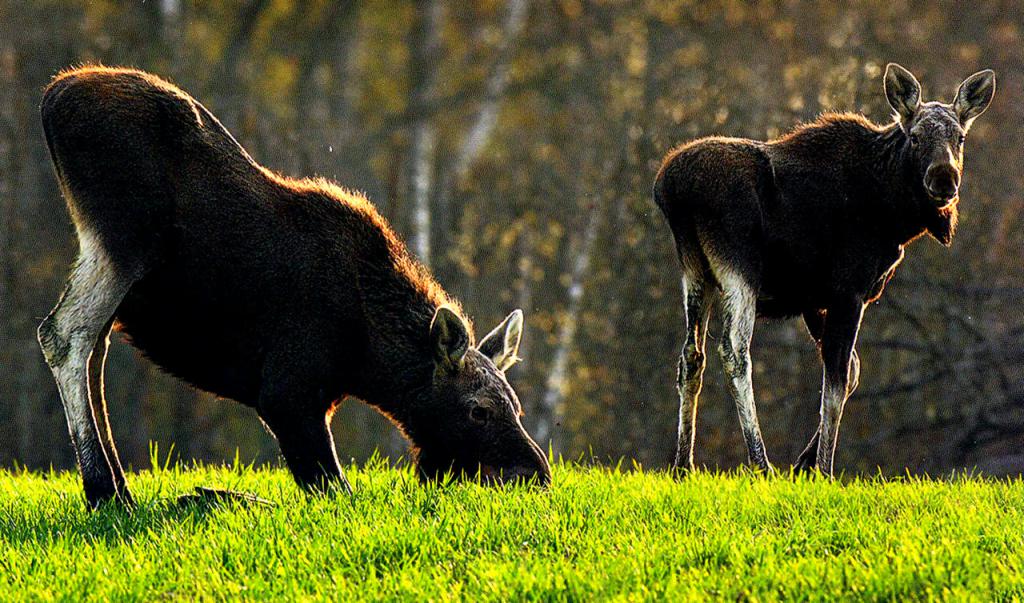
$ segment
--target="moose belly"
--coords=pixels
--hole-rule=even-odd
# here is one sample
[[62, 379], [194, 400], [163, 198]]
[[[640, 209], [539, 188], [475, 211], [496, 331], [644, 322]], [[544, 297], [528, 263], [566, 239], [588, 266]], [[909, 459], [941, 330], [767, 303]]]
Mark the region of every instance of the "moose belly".
[[[834, 274], [835, 256], [832, 242], [823, 240], [820, 233], [801, 231], [797, 237], [769, 237], [760, 253], [761, 269], [758, 289], [757, 312], [759, 316], [774, 318], [787, 318], [801, 315], [807, 312], [826, 307], [834, 294]], [[780, 227], [769, 232], [782, 231]]]
[[769, 318], [787, 318], [801, 315], [805, 312], [825, 307], [831, 294], [830, 280], [825, 272], [816, 267], [794, 263], [784, 269], [767, 266], [762, 275], [757, 302], [757, 315]]
[[219, 300], [207, 294], [211, 291], [165, 270], [156, 270], [135, 285], [121, 304], [116, 315], [118, 330], [128, 336], [130, 343], [162, 369], [194, 386], [219, 396], [233, 399], [249, 406], [256, 406], [262, 362], [261, 351], [263, 347], [255, 330], [244, 325], [256, 323], [246, 320], [244, 306], [231, 311], [231, 299]]

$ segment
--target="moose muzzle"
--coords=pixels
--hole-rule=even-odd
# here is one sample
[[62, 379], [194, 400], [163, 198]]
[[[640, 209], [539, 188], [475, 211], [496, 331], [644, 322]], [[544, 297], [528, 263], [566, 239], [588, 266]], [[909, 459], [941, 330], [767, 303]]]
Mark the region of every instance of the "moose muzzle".
[[549, 486], [552, 478], [549, 464], [546, 456], [536, 443], [531, 440], [527, 440], [527, 450], [523, 450], [515, 456], [520, 460], [519, 462], [497, 466], [486, 464], [481, 464], [480, 471], [482, 480], [491, 484], [520, 483], [531, 484], [543, 487]]
[[946, 162], [934, 163], [929, 166], [926, 172], [924, 184], [930, 197], [944, 206], [957, 197], [960, 181], [960, 173], [953, 164]]

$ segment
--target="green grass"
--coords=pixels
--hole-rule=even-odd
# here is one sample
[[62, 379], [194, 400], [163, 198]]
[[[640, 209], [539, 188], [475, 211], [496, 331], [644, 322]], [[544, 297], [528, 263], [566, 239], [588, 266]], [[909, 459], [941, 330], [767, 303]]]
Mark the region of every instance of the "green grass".
[[[77, 474], [0, 472], [0, 599], [309, 598], [530, 600], [655, 599], [945, 599], [1024, 599], [1024, 483], [970, 479], [829, 482], [745, 474], [698, 474], [676, 481], [667, 475], [559, 465], [554, 468], [555, 485], [547, 492], [524, 488], [490, 489], [468, 483], [442, 488], [420, 486], [409, 472], [376, 465], [347, 471], [356, 495], [306, 499], [282, 470], [245, 468], [167, 468], [128, 477], [139, 506], [131, 515], [110, 507], [91, 514], [85, 510]], [[180, 508], [173, 499], [198, 484], [253, 492], [279, 504], [271, 509], [225, 504]]]

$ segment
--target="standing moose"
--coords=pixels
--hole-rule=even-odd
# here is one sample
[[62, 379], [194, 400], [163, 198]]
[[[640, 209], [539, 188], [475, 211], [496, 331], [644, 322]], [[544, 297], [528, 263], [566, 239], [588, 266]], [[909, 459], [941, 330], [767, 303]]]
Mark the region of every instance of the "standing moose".
[[889, 64], [884, 77], [884, 92], [895, 114], [895, 122], [881, 127], [855, 114], [830, 114], [770, 142], [720, 137], [702, 138], [676, 148], [666, 156], [654, 185], [654, 199], [666, 217], [674, 237], [683, 275], [685, 341], [678, 364], [679, 424], [675, 467], [692, 470], [695, 420], [705, 361], [705, 339], [713, 306], [721, 314], [724, 332], [720, 341], [720, 355], [738, 411], [750, 463], [771, 471], [757, 418], [752, 385], [749, 346], [756, 317], [802, 317], [820, 352], [824, 372], [819, 427], [795, 465], [800, 471], [814, 468], [831, 477], [840, 420], [846, 400], [857, 386], [860, 365], [854, 348], [865, 305], [877, 299], [903, 258], [905, 246], [926, 232], [948, 247], [955, 232], [965, 136], [973, 122], [988, 106], [995, 91], [995, 76], [987, 69], [964, 80], [951, 104], [921, 101], [921, 87], [913, 75], [899, 65]]
[[288, 180], [258, 165], [209, 111], [183, 91], [156, 77], [136, 70], [87, 67], [60, 74], [45, 91], [41, 107], [42, 121], [56, 173], [78, 235], [80, 252], [60, 301], [39, 327], [39, 342], [60, 390], [90, 507], [110, 499], [132, 503], [109, 427], [103, 391], [103, 366], [112, 325], [128, 335], [133, 344], [161, 368], [200, 388], [251, 406], [277, 438], [285, 460], [297, 483], [311, 491], [347, 486], [337, 459], [328, 423], [339, 398], [356, 396], [388, 415], [414, 444], [420, 475], [428, 480], [446, 474], [480, 474], [488, 483], [530, 477], [545, 485], [551, 479], [547, 459], [520, 424], [521, 406], [503, 373], [514, 364], [522, 330], [522, 312], [515, 311], [475, 347], [470, 326], [458, 308], [422, 266], [416, 262], [367, 199], [322, 180]]

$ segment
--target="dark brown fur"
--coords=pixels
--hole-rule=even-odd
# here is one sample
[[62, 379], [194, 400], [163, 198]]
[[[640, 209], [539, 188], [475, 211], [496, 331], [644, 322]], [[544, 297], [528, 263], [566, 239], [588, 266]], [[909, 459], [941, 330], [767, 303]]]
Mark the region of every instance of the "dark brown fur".
[[797, 316], [826, 307], [836, 285], [861, 292], [866, 301], [878, 296], [890, 271], [902, 255], [902, 247], [927, 231], [948, 246], [956, 225], [956, 205], [938, 210], [900, 165], [902, 135], [897, 124], [882, 128], [857, 115], [832, 113], [769, 143], [721, 137], [702, 138], [677, 148], [666, 156], [655, 186], [655, 197], [677, 235], [681, 257], [693, 270], [703, 270], [709, 255], [738, 269], [758, 291], [758, 314], [773, 317]]
[[[482, 464], [486, 473], [550, 478], [545, 457], [521, 427], [519, 403], [494, 360], [506, 349], [491, 342], [490, 356], [473, 349], [472, 329], [457, 305], [410, 253], [367, 199], [324, 180], [296, 180], [280, 176], [257, 164], [207, 109], [181, 90], [152, 75], [133, 70], [87, 67], [60, 74], [43, 94], [42, 117], [47, 140], [76, 228], [97, 234], [121, 276], [132, 284], [116, 310], [116, 325], [152, 362], [195, 386], [255, 408], [279, 440], [286, 460], [300, 484], [316, 488], [341, 478], [327, 424], [339, 398], [356, 395], [391, 417], [417, 446], [422, 472], [432, 477], [447, 470], [473, 472]], [[471, 409], [484, 404], [490, 413], [486, 426], [470, 420]], [[438, 328], [455, 329], [455, 336], [439, 342]]]
[[[678, 465], [688, 466], [692, 452], [682, 439], [693, 440], [688, 431], [703, 369], [703, 324], [710, 311], [709, 290], [722, 289], [722, 273], [738, 274], [756, 297], [756, 315], [771, 317], [803, 316], [820, 347], [825, 368], [825, 388], [848, 393], [856, 386], [857, 360], [853, 348], [864, 305], [878, 298], [903, 257], [905, 246], [926, 232], [948, 247], [956, 229], [963, 137], [971, 122], [988, 105], [995, 84], [990, 72], [982, 72], [965, 81], [954, 104], [920, 103], [920, 86], [906, 70], [892, 65], [887, 72], [886, 91], [899, 120], [883, 127], [853, 114], [830, 114], [770, 142], [718, 137], [704, 138], [680, 146], [667, 154], [654, 185], [654, 198], [672, 229], [688, 290], [687, 345], [680, 363], [680, 391], [693, 399], [683, 402]], [[831, 474], [831, 447], [816, 459], [818, 435], [800, 461], [804, 467], [819, 464]], [[752, 458], [768, 468], [755, 417], [748, 442]], [[836, 429], [844, 398], [835, 409], [832, 401], [823, 402], [823, 424]]]

